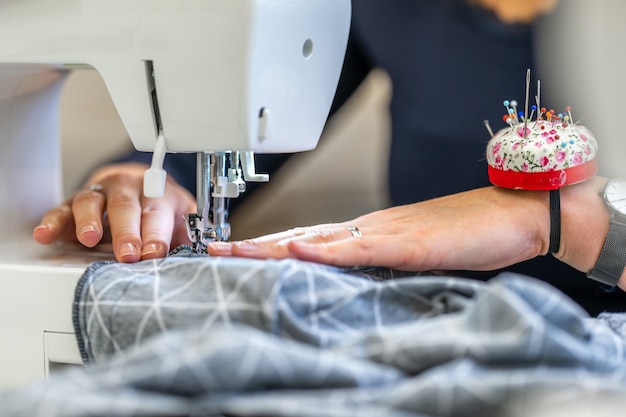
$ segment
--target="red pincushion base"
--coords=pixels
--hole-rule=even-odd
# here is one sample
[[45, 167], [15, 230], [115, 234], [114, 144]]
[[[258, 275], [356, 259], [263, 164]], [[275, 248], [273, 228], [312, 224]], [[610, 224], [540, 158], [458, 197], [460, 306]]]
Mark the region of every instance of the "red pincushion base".
[[488, 173], [491, 183], [500, 187], [513, 189], [532, 190], [555, 190], [567, 185], [573, 184], [584, 181], [597, 174], [597, 164], [595, 158], [586, 163], [565, 169], [545, 172], [533, 172], [505, 171], [494, 168], [490, 165], [488, 167]]

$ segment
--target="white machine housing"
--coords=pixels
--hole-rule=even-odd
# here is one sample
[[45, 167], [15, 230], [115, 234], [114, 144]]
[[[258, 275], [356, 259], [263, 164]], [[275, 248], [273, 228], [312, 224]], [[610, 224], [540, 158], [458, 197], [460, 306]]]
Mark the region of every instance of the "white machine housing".
[[45, 211], [59, 204], [62, 198], [58, 119], [59, 95], [68, 72], [81, 67], [93, 67], [100, 73], [136, 150], [152, 151], [160, 131], [170, 152], [254, 151], [264, 153], [298, 152], [315, 148], [330, 110], [342, 64], [349, 30], [351, 8], [348, 0], [0, 0], [0, 339], [0, 387], [19, 385], [44, 376], [48, 363], [43, 360], [50, 352], [68, 362], [77, 360], [72, 342], [71, 307], [74, 285], [88, 263], [103, 255], [56, 245], [42, 248], [32, 242], [31, 233]]

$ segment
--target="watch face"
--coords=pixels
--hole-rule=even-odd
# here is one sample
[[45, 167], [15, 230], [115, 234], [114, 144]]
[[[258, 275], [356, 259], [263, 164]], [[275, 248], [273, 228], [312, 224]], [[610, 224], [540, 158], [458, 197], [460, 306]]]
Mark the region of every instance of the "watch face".
[[626, 179], [614, 178], [609, 181], [606, 186], [604, 192], [605, 201], [606, 201], [608, 205], [621, 214], [626, 215]]

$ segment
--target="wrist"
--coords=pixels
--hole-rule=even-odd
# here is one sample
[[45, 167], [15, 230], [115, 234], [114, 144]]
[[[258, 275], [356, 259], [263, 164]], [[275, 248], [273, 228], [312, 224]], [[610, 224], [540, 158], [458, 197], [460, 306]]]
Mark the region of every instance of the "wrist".
[[561, 245], [559, 251], [553, 255], [560, 260], [583, 272], [588, 272], [593, 268], [599, 256], [609, 229], [610, 213], [600, 195], [608, 179], [598, 177], [594, 177], [584, 182], [567, 186], [561, 189]]
[[500, 208], [501, 212], [508, 213], [511, 217], [516, 219], [514, 231], [518, 235], [519, 251], [524, 254], [523, 260], [528, 260], [548, 253], [550, 238], [549, 194], [547, 191], [519, 190], [506, 189], [498, 187], [494, 187], [494, 191], [499, 194]]

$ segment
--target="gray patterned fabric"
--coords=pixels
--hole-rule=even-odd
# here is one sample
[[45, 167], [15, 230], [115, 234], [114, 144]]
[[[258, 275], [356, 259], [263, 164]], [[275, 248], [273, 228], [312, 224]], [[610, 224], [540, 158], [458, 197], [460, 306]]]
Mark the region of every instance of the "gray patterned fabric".
[[626, 315], [606, 314], [598, 319], [588, 317], [583, 309], [543, 282], [507, 273], [487, 283], [437, 275], [414, 276], [382, 269], [346, 270], [293, 260], [267, 261], [194, 256], [184, 248], [168, 258], [134, 264], [97, 263], [83, 275], [76, 292], [74, 316], [79, 346], [87, 365], [15, 391], [0, 393], [0, 416], [482, 416], [555, 415], [555, 411], [580, 401], [593, 409], [594, 415], [622, 415], [626, 406]]

